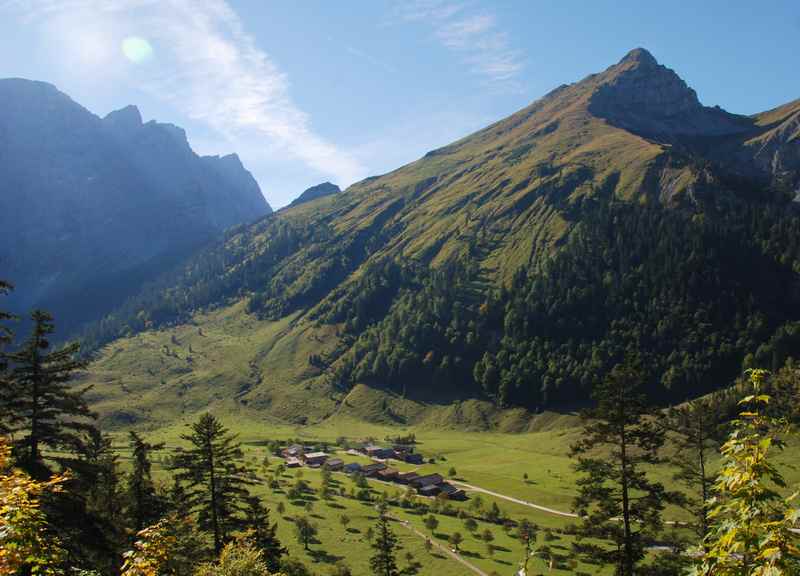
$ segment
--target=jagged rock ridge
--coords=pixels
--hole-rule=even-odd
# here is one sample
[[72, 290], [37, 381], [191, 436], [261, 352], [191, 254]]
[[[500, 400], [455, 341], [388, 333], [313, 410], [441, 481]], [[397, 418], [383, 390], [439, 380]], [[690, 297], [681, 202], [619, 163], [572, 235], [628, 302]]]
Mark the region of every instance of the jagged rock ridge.
[[18, 286], [10, 301], [14, 310], [21, 313], [37, 305], [54, 310], [61, 327], [74, 326], [102, 313], [163, 268], [233, 225], [251, 221], [271, 211], [256, 182], [236, 156], [200, 157], [191, 150], [183, 130], [173, 125], [143, 121], [137, 107], [127, 106], [100, 119], [49, 84], [21, 79], [0, 80], [0, 248], [0, 276]]

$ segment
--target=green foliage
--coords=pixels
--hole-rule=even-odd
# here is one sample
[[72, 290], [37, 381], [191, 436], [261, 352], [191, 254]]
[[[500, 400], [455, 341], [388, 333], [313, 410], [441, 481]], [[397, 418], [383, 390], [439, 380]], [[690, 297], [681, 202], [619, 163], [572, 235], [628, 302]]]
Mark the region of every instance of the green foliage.
[[164, 443], [152, 444], [147, 442], [134, 431], [129, 431], [129, 439], [133, 462], [131, 471], [127, 478], [128, 513], [132, 520], [134, 529], [137, 532], [154, 523], [163, 515], [165, 506], [161, 498], [157, 495], [151, 474], [152, 463], [151, 458], [152, 452], [163, 449]]
[[313, 542], [318, 530], [316, 525], [306, 516], [299, 516], [294, 519], [295, 532], [298, 542], [302, 544], [305, 550], [310, 550], [309, 546]]
[[175, 474], [175, 480], [186, 485], [186, 504], [190, 510], [197, 512], [199, 528], [213, 535], [215, 553], [220, 553], [224, 544], [236, 530], [244, 527], [249, 493], [247, 488], [255, 483], [243, 462], [243, 454], [239, 443], [215, 417], [205, 413], [191, 427], [191, 433], [180, 436], [192, 446], [188, 449], [178, 449], [171, 466]]
[[71, 452], [79, 450], [83, 440], [82, 434], [94, 429], [90, 421], [94, 416], [88, 407], [84, 395], [86, 390], [73, 390], [70, 383], [76, 372], [83, 369], [87, 363], [76, 358], [79, 348], [78, 344], [71, 344], [57, 350], [49, 351], [51, 345], [49, 339], [55, 330], [52, 317], [45, 312], [37, 310], [32, 313], [33, 328], [30, 336], [19, 350], [8, 355], [12, 370], [7, 388], [1, 398], [0, 416], [15, 439], [15, 449], [19, 455], [20, 463], [38, 474], [45, 473], [42, 450], [46, 448]]
[[280, 571], [280, 560], [287, 553], [287, 549], [282, 546], [277, 536], [277, 524], [270, 524], [269, 510], [255, 497], [249, 497], [246, 518], [246, 523], [248, 539], [263, 555], [263, 560], [269, 570], [275, 572]]
[[201, 565], [195, 572], [195, 576], [269, 576], [274, 573], [267, 568], [263, 552], [257, 545], [245, 539], [240, 539], [227, 544], [220, 555], [218, 561]]
[[[664, 442], [664, 429], [650, 418], [652, 414], [641, 391], [642, 376], [635, 362], [631, 360], [626, 364], [615, 366], [594, 393], [596, 407], [583, 413], [585, 422], [580, 440], [573, 447], [572, 452], [578, 459], [575, 469], [583, 476], [577, 480], [578, 492], [574, 507], [582, 519], [577, 531], [580, 540], [576, 547], [578, 552], [589, 561], [616, 567], [616, 576], [633, 576], [646, 555], [646, 549], [655, 542], [662, 525], [661, 513], [671, 497], [661, 484], [649, 480], [645, 466], [659, 463], [658, 453]], [[605, 449], [609, 453], [598, 455], [597, 449]]]
[[174, 515], [170, 515], [137, 533], [137, 538], [132, 548], [123, 555], [124, 561], [120, 576], [191, 576], [194, 572], [195, 567], [203, 557], [201, 545], [191, 520]]
[[674, 477], [691, 492], [681, 501], [681, 505], [693, 515], [692, 528], [699, 539], [704, 541], [709, 529], [708, 502], [716, 475], [711, 462], [723, 441], [723, 420], [725, 414], [713, 396], [709, 398], [699, 399], [669, 410], [666, 426], [672, 434], [675, 451], [669, 461], [676, 470]]
[[700, 562], [693, 570], [693, 574], [728, 576], [752, 575], [757, 576], [778, 576], [800, 573], [800, 538], [790, 530], [800, 522], [800, 508], [793, 507], [796, 494], [784, 499], [779, 490], [786, 488], [786, 483], [771, 458], [775, 451], [783, 449], [785, 445], [780, 435], [786, 428], [785, 421], [775, 420], [764, 413], [771, 400], [770, 396], [762, 393], [767, 372], [763, 370], [750, 370], [749, 375], [753, 391], [740, 401], [741, 411], [726, 442], [722, 447], [723, 462], [714, 489], [715, 495], [710, 501], [709, 519], [714, 523], [704, 543], [705, 549]]
[[381, 509], [376, 524], [375, 530], [376, 534], [372, 546], [374, 553], [369, 562], [374, 576], [399, 576], [400, 572], [397, 566], [396, 558], [396, 554], [401, 548], [397, 538], [394, 534], [389, 525], [389, 519], [384, 509]]
[[15, 576], [21, 574], [40, 574], [46, 576], [57, 576], [63, 572], [63, 565], [67, 555], [41, 508], [41, 497], [47, 493], [60, 490], [68, 478], [64, 476], [55, 476], [46, 481], [36, 481], [23, 471], [14, 469], [9, 445], [4, 437], [0, 437], [0, 576]]

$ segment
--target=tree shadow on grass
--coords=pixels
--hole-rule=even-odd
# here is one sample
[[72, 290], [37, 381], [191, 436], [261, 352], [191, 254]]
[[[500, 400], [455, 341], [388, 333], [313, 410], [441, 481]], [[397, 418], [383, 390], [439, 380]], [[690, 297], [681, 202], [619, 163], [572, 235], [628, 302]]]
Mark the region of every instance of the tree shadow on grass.
[[340, 504], [333, 502], [328, 502], [327, 505], [328, 507], [336, 509], [345, 509], [345, 507]]
[[315, 563], [320, 563], [333, 564], [342, 560], [344, 560], [344, 557], [332, 554], [324, 550], [312, 550], [308, 552], [312, 558]]
[[484, 557], [480, 553], [473, 551], [461, 549], [460, 551], [460, 555], [472, 558], [477, 558], [481, 559]]

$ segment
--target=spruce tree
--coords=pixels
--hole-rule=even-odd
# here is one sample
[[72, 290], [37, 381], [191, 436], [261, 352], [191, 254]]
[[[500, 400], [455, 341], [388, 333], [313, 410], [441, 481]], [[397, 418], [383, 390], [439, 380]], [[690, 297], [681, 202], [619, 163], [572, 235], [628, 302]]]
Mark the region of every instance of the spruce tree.
[[400, 573], [396, 561], [395, 554], [401, 548], [396, 537], [389, 526], [389, 520], [385, 508], [381, 507], [376, 527], [375, 541], [372, 543], [372, 547], [375, 551], [374, 555], [370, 558], [370, 566], [374, 576], [398, 576]]
[[271, 524], [268, 510], [257, 497], [250, 497], [247, 502], [248, 506], [246, 514], [246, 526], [249, 532], [249, 537], [257, 548], [261, 551], [265, 562], [271, 572], [280, 572], [280, 558], [288, 552], [282, 545], [277, 537], [277, 524]]
[[722, 415], [717, 405], [711, 399], [699, 399], [668, 411], [667, 428], [671, 433], [676, 450], [670, 461], [677, 471], [674, 478], [685, 485], [690, 491], [680, 504], [695, 517], [691, 526], [701, 542], [706, 538], [709, 528], [709, 500], [716, 477], [710, 462], [716, 454], [724, 439], [722, 429]]
[[[650, 417], [651, 411], [639, 390], [643, 380], [635, 363], [616, 365], [594, 392], [596, 407], [583, 413], [584, 424], [581, 439], [572, 448], [572, 455], [579, 457], [575, 469], [583, 475], [578, 481], [578, 495], [574, 504], [582, 520], [578, 530], [577, 551], [591, 563], [616, 566], [616, 576], [633, 576], [644, 558], [646, 550], [662, 527], [661, 513], [669, 496], [661, 484], [649, 480], [642, 466], [658, 463], [658, 451], [664, 443], [664, 430]], [[592, 538], [594, 542], [586, 542], [584, 538]]]
[[198, 525], [200, 529], [212, 535], [215, 554], [219, 554], [232, 532], [245, 526], [245, 513], [247, 508], [248, 486], [255, 484], [250, 472], [243, 464], [243, 453], [235, 437], [212, 415], [204, 414], [191, 427], [191, 433], [180, 437], [192, 444], [188, 450], [179, 449], [172, 462], [176, 480], [184, 485], [186, 490], [186, 504], [190, 510], [198, 514]]
[[[13, 330], [5, 323], [14, 318], [13, 315], [0, 309], [0, 434], [5, 434], [9, 431], [6, 426], [11, 414], [7, 411], [10, 400], [11, 392], [7, 372], [8, 365], [5, 348], [9, 345], [13, 338]], [[12, 290], [12, 286], [4, 281], [0, 280], [0, 295], [6, 295]]]
[[79, 451], [83, 441], [82, 434], [94, 428], [90, 421], [94, 416], [83, 397], [87, 389], [74, 390], [70, 383], [75, 374], [86, 366], [86, 362], [78, 358], [79, 346], [76, 342], [51, 351], [50, 335], [55, 331], [52, 317], [44, 311], [36, 310], [31, 315], [33, 326], [31, 334], [19, 350], [8, 355], [11, 370], [8, 394], [3, 397], [3, 408], [10, 432], [15, 435], [15, 447], [21, 464], [29, 469], [44, 472], [42, 448], [66, 450], [73, 453]]
[[132, 430], [129, 434], [129, 443], [132, 453], [132, 469], [127, 479], [128, 511], [136, 533], [157, 521], [164, 514], [166, 506], [162, 498], [157, 495], [151, 474], [151, 453], [163, 449], [164, 443], [152, 444], [147, 442]]

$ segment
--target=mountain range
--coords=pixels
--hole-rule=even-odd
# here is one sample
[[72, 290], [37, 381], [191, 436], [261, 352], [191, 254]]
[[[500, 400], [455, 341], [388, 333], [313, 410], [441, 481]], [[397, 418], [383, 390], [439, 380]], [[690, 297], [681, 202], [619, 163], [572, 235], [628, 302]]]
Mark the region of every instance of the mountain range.
[[0, 271], [17, 286], [10, 300], [13, 311], [23, 314], [36, 306], [52, 310], [67, 332], [110, 311], [142, 285], [234, 225], [251, 221], [271, 212], [258, 185], [236, 155], [200, 157], [193, 152], [181, 127], [152, 121], [144, 123], [136, 106], [127, 106], [100, 119], [49, 84], [21, 79], [0, 79], [0, 171], [2, 178], [0, 201]]
[[605, 71], [557, 88], [513, 115], [385, 175], [369, 178], [340, 193], [323, 194], [234, 229], [143, 289], [84, 333], [85, 343], [97, 356], [85, 381], [94, 385], [93, 400], [108, 426], [147, 421], [157, 425], [210, 407], [235, 411], [259, 421], [270, 416], [297, 422], [317, 421], [338, 413], [386, 421], [518, 428], [530, 425], [537, 411], [571, 409], [586, 402], [599, 378], [624, 357], [636, 354], [645, 368], [647, 393], [669, 404], [726, 385], [745, 365], [780, 365], [800, 338], [800, 100], [748, 117], [705, 106], [678, 75], [638, 48]]

